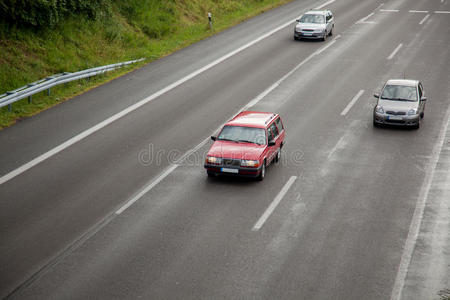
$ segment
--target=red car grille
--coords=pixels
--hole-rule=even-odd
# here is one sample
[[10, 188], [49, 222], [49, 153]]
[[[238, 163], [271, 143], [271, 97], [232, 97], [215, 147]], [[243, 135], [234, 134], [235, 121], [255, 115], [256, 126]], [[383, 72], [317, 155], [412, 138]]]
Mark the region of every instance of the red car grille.
[[223, 159], [222, 161], [222, 165], [225, 166], [240, 166], [241, 162], [240, 160], [236, 159]]

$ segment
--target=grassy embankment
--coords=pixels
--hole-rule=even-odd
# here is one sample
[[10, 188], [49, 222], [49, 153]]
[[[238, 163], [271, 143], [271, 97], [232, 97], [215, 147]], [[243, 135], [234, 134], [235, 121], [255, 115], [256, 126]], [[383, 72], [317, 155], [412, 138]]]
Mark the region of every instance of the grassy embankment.
[[[24, 28], [0, 24], [0, 94], [17, 88], [50, 75], [63, 72], [72, 72], [98, 66], [145, 57], [146, 61], [105, 75], [94, 77], [89, 80], [82, 80], [53, 88], [49, 97], [45, 92], [34, 95], [32, 104], [28, 104], [27, 99], [14, 103], [10, 113], [7, 107], [0, 108], [0, 128], [7, 127], [22, 118], [30, 116], [121, 75], [148, 62], [159, 58], [274, 7], [292, 1], [290, 0], [174, 0], [170, 1], [158, 0], [111, 0], [107, 13], [103, 16], [94, 20], [84, 16], [67, 18], [51, 29]], [[207, 12], [213, 12], [214, 30], [209, 30]]]

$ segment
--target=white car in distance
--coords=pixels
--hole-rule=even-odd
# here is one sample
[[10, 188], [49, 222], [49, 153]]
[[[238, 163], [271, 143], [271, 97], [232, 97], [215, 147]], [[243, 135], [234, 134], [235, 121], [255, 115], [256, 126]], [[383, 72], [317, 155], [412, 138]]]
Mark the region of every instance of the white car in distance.
[[321, 39], [325, 41], [327, 37], [333, 35], [334, 23], [334, 19], [333, 15], [330, 10], [310, 10], [301, 16], [297, 21], [294, 32], [294, 40], [307, 39]]

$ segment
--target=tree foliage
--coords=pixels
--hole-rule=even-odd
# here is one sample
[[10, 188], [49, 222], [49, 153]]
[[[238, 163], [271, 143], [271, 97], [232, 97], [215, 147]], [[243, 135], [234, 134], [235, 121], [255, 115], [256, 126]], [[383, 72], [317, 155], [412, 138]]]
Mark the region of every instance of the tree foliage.
[[29, 27], [36, 28], [53, 27], [69, 16], [77, 16], [81, 15], [91, 19], [95, 19], [102, 15], [109, 12], [110, 6], [110, 0], [0, 0], [0, 18], [7, 24], [19, 27]]

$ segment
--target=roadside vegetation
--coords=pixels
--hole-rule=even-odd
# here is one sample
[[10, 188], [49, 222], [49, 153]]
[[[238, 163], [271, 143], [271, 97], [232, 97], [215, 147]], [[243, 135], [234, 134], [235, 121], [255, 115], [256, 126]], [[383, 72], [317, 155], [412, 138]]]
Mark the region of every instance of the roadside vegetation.
[[445, 290], [441, 290], [438, 294], [440, 296], [440, 300], [450, 300], [450, 289], [443, 289]]
[[[18, 120], [36, 113], [110, 80], [144, 64], [164, 56], [215, 33], [274, 7], [292, 0], [26, 0], [22, 1], [8, 0], [0, 0], [0, 94], [13, 90], [53, 74], [64, 72], [72, 72], [103, 65], [145, 57], [147, 61], [89, 80], [82, 80], [62, 86], [52, 88], [50, 97], [43, 93], [34, 95], [32, 105], [25, 99], [13, 104], [11, 113], [6, 106], [0, 109], [0, 128], [6, 127]], [[207, 15], [210, 11], [213, 16], [213, 30], [210, 30]]]

